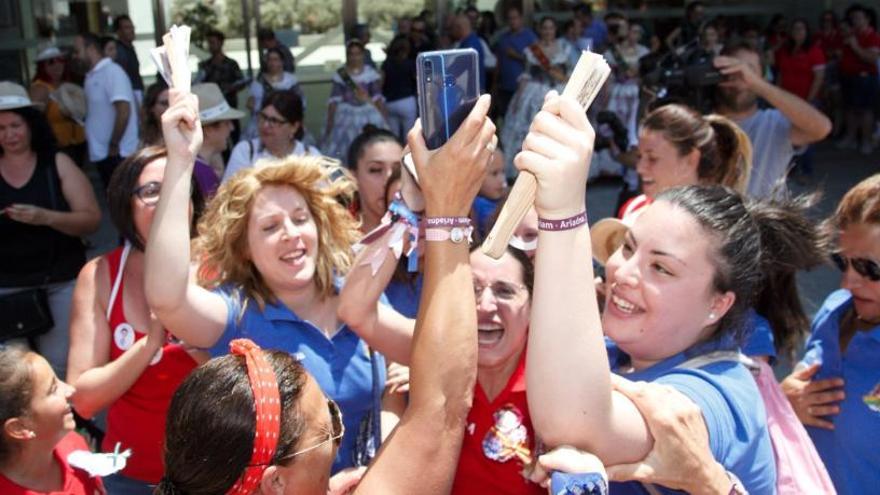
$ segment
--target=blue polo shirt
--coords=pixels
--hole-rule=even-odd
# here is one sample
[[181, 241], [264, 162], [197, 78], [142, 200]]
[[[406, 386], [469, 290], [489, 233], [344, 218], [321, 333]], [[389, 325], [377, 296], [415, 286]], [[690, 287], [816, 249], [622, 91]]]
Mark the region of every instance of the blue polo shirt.
[[475, 32], [471, 32], [471, 34], [460, 41], [459, 46], [460, 49], [470, 48], [474, 49], [478, 55], [478, 67], [481, 93], [485, 93], [487, 86], [485, 56], [482, 44], [479, 37]]
[[398, 280], [392, 280], [386, 288], [384, 294], [388, 303], [399, 313], [408, 318], [415, 319], [417, 316], [423, 283], [423, 276], [419, 273], [413, 282]]
[[[698, 369], [675, 368], [694, 354], [682, 352], [646, 369], [625, 375], [627, 379], [654, 382], [671, 386], [691, 399], [701, 408], [708, 429], [710, 446], [713, 455], [727, 470], [736, 474], [752, 495], [774, 494], [776, 483], [775, 460], [766, 424], [766, 412], [754, 379], [749, 371], [741, 364], [727, 361], [712, 363]], [[616, 494], [648, 494], [647, 490], [639, 482], [613, 483], [610, 492]], [[680, 493], [662, 487], [656, 486], [660, 493]]]
[[839, 404], [840, 411], [838, 415], [825, 418], [834, 423], [835, 430], [828, 430], [807, 426], [807, 430], [824, 462], [838, 493], [842, 495], [876, 493], [880, 484], [880, 410], [875, 403], [873, 410], [865, 400], [866, 396], [880, 397], [880, 325], [868, 331], [858, 331], [852, 338], [844, 354], [840, 352], [839, 340], [841, 319], [852, 306], [852, 294], [845, 290], [838, 290], [829, 295], [815, 316], [803, 361], [807, 365], [821, 362], [821, 367], [813, 379], [817, 380], [840, 377], [844, 380], [845, 399]]
[[356, 445], [368, 442], [369, 436], [361, 433], [361, 423], [368, 419], [374, 403], [374, 387], [381, 398], [386, 378], [386, 364], [383, 356], [374, 352], [380, 382], [373, 387], [373, 370], [368, 346], [348, 327], [343, 325], [333, 337], [329, 338], [313, 324], [300, 318], [280, 302], [267, 304], [262, 312], [254, 300], [247, 300], [246, 309], [242, 312], [242, 297], [238, 292], [227, 287], [215, 290], [226, 302], [228, 310], [227, 324], [221, 337], [208, 351], [214, 357], [229, 354], [229, 341], [238, 338], [249, 338], [263, 348], [286, 351], [294, 355], [315, 379], [325, 394], [336, 402], [342, 412], [346, 432], [333, 465], [333, 473], [355, 464]]
[[750, 356], [768, 356], [770, 364], [773, 364], [777, 356], [772, 329], [768, 320], [757, 313], [754, 309], [750, 309], [746, 321], [746, 326], [751, 327], [746, 330], [748, 336], [742, 350], [743, 354]]
[[603, 21], [594, 18], [589, 25], [585, 26], [581, 36], [582, 38], [590, 40], [591, 42], [592, 51], [596, 51], [600, 48], [604, 46], [608, 39], [608, 32], [607, 27]]
[[499, 62], [499, 87], [503, 90], [511, 92], [516, 91], [518, 84], [518, 79], [524, 70], [524, 62], [510, 58], [507, 54], [508, 48], [512, 48], [519, 54], [524, 56], [525, 49], [534, 43], [538, 40], [537, 36], [531, 29], [525, 28], [516, 33], [510, 32], [505, 33], [500, 39], [497, 45], [497, 51]]

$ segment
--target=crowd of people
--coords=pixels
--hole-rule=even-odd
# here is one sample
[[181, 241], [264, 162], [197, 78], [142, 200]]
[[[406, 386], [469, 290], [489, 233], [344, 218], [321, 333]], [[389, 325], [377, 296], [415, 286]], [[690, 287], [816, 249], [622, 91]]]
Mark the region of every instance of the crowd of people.
[[[145, 86], [134, 48], [135, 26], [127, 15], [114, 18], [114, 38], [83, 32], [68, 53], [55, 46], [41, 51], [32, 83], [0, 82], [0, 314], [0, 492], [13, 494], [426, 493], [544, 494], [555, 472], [573, 475], [553, 493], [804, 493], [869, 494], [879, 479], [880, 411], [880, 173], [853, 183], [824, 223], [814, 219], [817, 194], [793, 197], [786, 180], [812, 181], [814, 144], [834, 135], [837, 147], [873, 153], [880, 42], [872, 10], [853, 4], [843, 18], [825, 11], [816, 30], [808, 20], [773, 17], [766, 32], [738, 19], [708, 16], [706, 3], [688, 3], [680, 24], [665, 32], [613, 11], [601, 16], [581, 2], [566, 17], [538, 16], [530, 26], [519, 5], [506, 5], [495, 14], [467, 7], [437, 22], [427, 13], [399, 19], [382, 63], [372, 61], [369, 25], [357, 25], [345, 44], [346, 62], [332, 74], [324, 128], [314, 136], [304, 127], [307, 104], [292, 52], [269, 29], [258, 32], [262, 67], [252, 80], [223, 51], [224, 33], [211, 30], [191, 91], [168, 87], [163, 80]], [[438, 149], [427, 149], [417, 117], [415, 58], [421, 51], [468, 47], [477, 51], [482, 95], [455, 134]], [[498, 260], [478, 249], [507, 201], [508, 187], [520, 172], [537, 177], [537, 197]], [[590, 111], [560, 94], [583, 49], [604, 54], [613, 74]], [[827, 262], [840, 269], [841, 281], [810, 322], [798, 292], [797, 274]], [[595, 177], [612, 174], [623, 183], [612, 218], [587, 220], [586, 193]], [[88, 261], [83, 240], [101, 223], [103, 203], [120, 241], [117, 247]], [[89, 475], [71, 453], [91, 450], [108, 453], [121, 468], [100, 477]], [[772, 369], [779, 357], [796, 365], [779, 383]], [[402, 163], [409, 152], [419, 179]], [[86, 173], [93, 168], [100, 179], [96, 190]], [[659, 77], [679, 69], [683, 80]]]

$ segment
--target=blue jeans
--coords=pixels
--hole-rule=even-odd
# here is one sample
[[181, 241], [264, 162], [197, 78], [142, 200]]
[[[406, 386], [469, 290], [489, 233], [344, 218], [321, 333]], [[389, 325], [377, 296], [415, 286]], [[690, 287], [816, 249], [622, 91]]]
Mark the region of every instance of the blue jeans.
[[152, 495], [155, 486], [142, 481], [127, 477], [118, 473], [111, 475], [103, 478], [103, 483], [108, 495]]

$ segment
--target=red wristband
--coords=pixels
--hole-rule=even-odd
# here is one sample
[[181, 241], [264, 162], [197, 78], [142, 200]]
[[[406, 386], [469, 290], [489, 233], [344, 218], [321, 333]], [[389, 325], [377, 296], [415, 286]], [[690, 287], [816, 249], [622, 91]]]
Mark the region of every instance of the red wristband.
[[471, 219], [468, 217], [426, 217], [424, 220], [424, 226], [428, 228], [437, 227], [467, 227], [471, 225]]
[[548, 231], [556, 231], [571, 230], [587, 223], [587, 216], [585, 210], [584, 212], [568, 218], [557, 220], [551, 220], [540, 218], [538, 220], [538, 226], [539, 230]]

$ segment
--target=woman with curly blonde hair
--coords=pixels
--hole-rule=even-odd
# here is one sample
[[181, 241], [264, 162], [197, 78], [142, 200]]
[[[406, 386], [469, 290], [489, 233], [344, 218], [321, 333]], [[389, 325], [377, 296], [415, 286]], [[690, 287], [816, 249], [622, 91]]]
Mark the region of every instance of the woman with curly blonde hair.
[[[365, 463], [378, 447], [379, 406], [386, 377], [384, 357], [369, 350], [365, 343], [336, 317], [338, 302], [335, 280], [346, 273], [352, 261], [351, 247], [359, 235], [356, 221], [335, 198], [347, 188], [345, 181], [333, 181], [331, 171], [320, 158], [293, 156], [274, 161], [266, 161], [239, 172], [221, 186], [202, 219], [191, 257], [189, 232], [186, 228], [188, 189], [195, 153], [201, 140], [201, 128], [188, 100], [181, 100], [163, 115], [163, 128], [169, 153], [166, 175], [151, 232], [151, 242], [146, 253], [146, 297], [156, 316], [184, 342], [207, 350], [213, 356], [227, 355], [231, 339], [249, 338], [263, 348], [284, 350], [294, 355], [316, 379], [324, 392], [341, 406], [346, 432], [333, 465], [333, 472]], [[186, 134], [176, 127], [182, 118], [191, 124]], [[195, 277], [190, 277], [190, 260], [200, 263]]]

